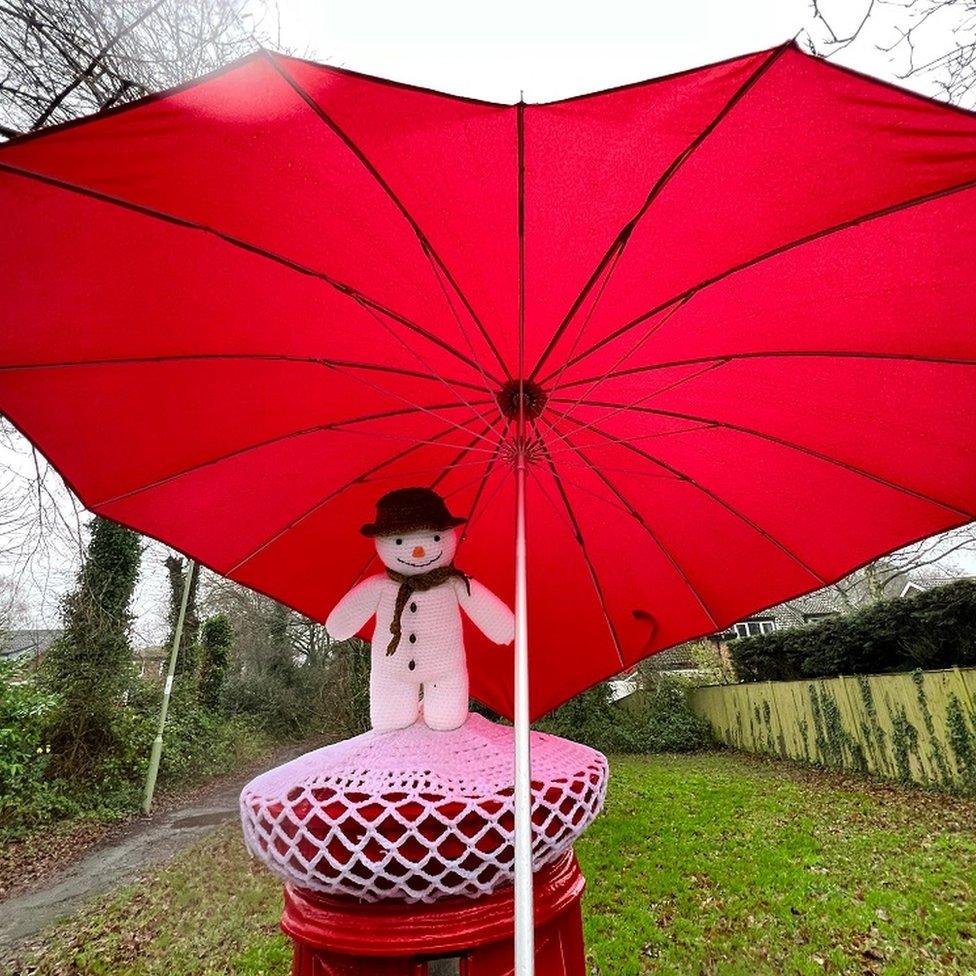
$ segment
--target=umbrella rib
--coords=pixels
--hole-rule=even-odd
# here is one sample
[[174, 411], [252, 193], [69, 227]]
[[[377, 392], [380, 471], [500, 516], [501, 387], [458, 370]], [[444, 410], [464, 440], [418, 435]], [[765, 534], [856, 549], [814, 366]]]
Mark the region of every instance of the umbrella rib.
[[620, 640], [610, 615], [602, 585], [584, 539], [581, 527], [570, 502], [561, 478], [552, 459], [549, 455], [547, 445], [534, 420], [533, 427], [540, 442], [547, 465], [554, 480], [570, 521], [576, 540], [589, 572], [620, 664], [626, 666], [625, 660]]
[[949, 357], [861, 351], [781, 350], [721, 354], [650, 363], [645, 365], [570, 381], [562, 385], [561, 389], [647, 372], [679, 367], [711, 363], [724, 364], [728, 362], [742, 360], [786, 358], [809, 358], [871, 360], [910, 362], [956, 366], [976, 366], [976, 360]]
[[[487, 330], [442, 258], [407, 207], [361, 148], [331, 116], [270, 52], [263, 51], [277, 73], [320, 119], [350, 150], [387, 196], [410, 226], [427, 257], [439, 267], [475, 323], [507, 379], [511, 379], [511, 374]], [[496, 380], [497, 385], [502, 385]]]
[[775, 48], [757, 69], [741, 84], [713, 118], [675, 158], [655, 183], [636, 214], [623, 226], [584, 285], [538, 359], [530, 375], [530, 380], [535, 378], [608, 263], [625, 249], [635, 228], [667, 185], [680, 169], [688, 158], [692, 155], [780, 57], [793, 44], [792, 40]]
[[[679, 479], [687, 483], [716, 502], [785, 554], [817, 581], [820, 586], [829, 585], [827, 581], [801, 557], [742, 512], [711, 490], [681, 470], [646, 451], [631, 444], [627, 440], [619, 438], [597, 426], [587, 427], [608, 440], [669, 471]], [[570, 422], [582, 426], [581, 422], [570, 418]]]
[[[466, 407], [487, 423], [489, 429], [494, 432], [494, 424], [485, 417], [481, 412], [476, 409], [474, 404], [466, 399], [460, 392], [451, 385], [450, 381], [440, 376], [422, 354], [416, 350], [383, 321], [379, 314], [366, 307], [367, 313], [371, 315], [381, 327], [385, 329], [403, 348], [417, 359], [423, 367], [430, 371], [431, 375], [435, 378]], [[486, 375], [482, 370], [481, 374], [486, 383], [483, 392], [491, 394]]]
[[[67, 362], [48, 364], [31, 364], [0, 366], [0, 372], [9, 371], [90, 366], [135, 364], [157, 362], [230, 360], [280, 361], [314, 364], [333, 370], [368, 387], [383, 396], [398, 400], [419, 411], [437, 416], [433, 411], [392, 390], [380, 386], [350, 371], [354, 369], [395, 373], [445, 383], [444, 379], [438, 376], [375, 364], [353, 363], [307, 357], [297, 357], [260, 354], [193, 354], [189, 355], [126, 358], [110, 360], [95, 360], [80, 362]], [[473, 407], [473, 404], [459, 396], [460, 405]], [[481, 386], [475, 385], [470, 387], [481, 393], [486, 392]], [[483, 415], [475, 411], [479, 418], [484, 419]], [[458, 424], [454, 425], [460, 429], [465, 429]], [[458, 382], [458, 385], [471, 385]]]
[[[920, 501], [936, 506], [971, 520], [976, 519], [976, 514], [890, 480], [858, 466], [781, 437], [748, 427], [703, 416], [636, 405], [623, 405], [599, 401], [583, 401], [590, 406], [621, 408], [633, 412], [641, 412], [693, 422], [697, 422], [746, 434], [796, 451], [875, 482], [885, 487], [913, 497]], [[589, 427], [599, 433], [607, 437], [607, 433], [596, 427]]]
[[[483, 450], [473, 447], [481, 437], [476, 436], [461, 450], [449, 464], [445, 466], [435, 479], [431, 482], [430, 486], [433, 490], [444, 479], [451, 470], [455, 468], [468, 453], [472, 450]], [[500, 438], [493, 449], [490, 453], [490, 457], [486, 462], [483, 458], [480, 463], [491, 463], [496, 458], [502, 442]], [[481, 436], [487, 434], [489, 430], [495, 431], [491, 424], [487, 424], [481, 432]]]
[[[594, 464], [586, 454], [566, 436], [567, 443], [584, 463], [613, 493], [625, 507], [628, 514], [643, 528], [689, 589], [715, 629], [720, 630], [721, 626], [708, 604], [678, 560], [658, 536], [632, 503], [601, 469]], [[543, 418], [554, 433], [558, 433], [551, 422]]]
[[[976, 180], [972, 179], [952, 186], [943, 188], [854, 217], [795, 239], [732, 266], [667, 299], [613, 331], [574, 357], [567, 365], [574, 365], [648, 319], [678, 302], [692, 297], [696, 294], [738, 273], [779, 255], [839, 232], [959, 193], [976, 187]], [[544, 385], [556, 375], [557, 370], [552, 370], [539, 382]]]
[[176, 226], [210, 235], [234, 247], [271, 261], [298, 273], [322, 281], [341, 294], [373, 308], [443, 349], [471, 368], [479, 371], [478, 365], [447, 342], [406, 317], [333, 277], [280, 254], [230, 234], [186, 218], [93, 189], [6, 163], [0, 161], [0, 171], [79, 195]]
[[[381, 372], [441, 382], [446, 381], [440, 376], [388, 365], [312, 357], [256, 353], [200, 353], [134, 357], [106, 358], [89, 360], [57, 361], [38, 363], [0, 364], [0, 372], [10, 372], [52, 369], [131, 365], [172, 362], [213, 361], [239, 361], [284, 362], [316, 365], [341, 371], [347, 369], [358, 369]], [[480, 385], [450, 378], [446, 382], [482, 393], [486, 391]]]
[[[342, 420], [327, 424], [320, 424], [294, 430], [256, 442], [190, 466], [162, 477], [156, 480], [94, 503], [92, 508], [110, 505], [169, 483], [186, 475], [272, 445], [311, 434], [328, 431], [340, 431], [347, 426], [382, 419], [440, 409], [455, 409], [462, 405], [454, 403], [428, 405], [423, 408], [411, 407]], [[411, 437], [410, 442], [421, 443], [428, 443]]]
[[[487, 468], [474, 501], [469, 511], [468, 519], [459, 538], [459, 544], [465, 540], [468, 530], [479, 517], [484, 513], [500, 492], [505, 483], [505, 478], [499, 478], [495, 486], [485, 500], [481, 502], [483, 491], [495, 466], [494, 462]], [[481, 504], [481, 510], [476, 512], [476, 504]]]
[[[354, 485], [366, 483], [371, 475], [396, 462], [425, 446], [428, 442], [416, 443], [370, 467], [334, 490], [297, 516], [292, 519], [283, 527], [239, 560], [222, 574], [229, 577], [243, 566], [281, 538], [303, 521], [307, 519]], [[452, 425], [431, 436], [434, 442], [455, 430]]]

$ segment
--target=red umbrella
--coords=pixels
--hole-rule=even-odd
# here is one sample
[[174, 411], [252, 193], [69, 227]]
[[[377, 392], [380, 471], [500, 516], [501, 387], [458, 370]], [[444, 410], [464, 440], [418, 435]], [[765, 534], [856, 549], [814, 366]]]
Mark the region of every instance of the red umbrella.
[[[527, 481], [532, 716], [650, 654], [837, 579], [877, 554], [973, 519], [976, 511], [976, 341], [971, 298], [976, 277], [976, 118], [804, 55], [790, 44], [689, 72], [555, 103], [507, 106], [451, 96], [263, 52], [183, 88], [9, 144], [0, 151], [0, 243], [7, 268], [0, 325], [0, 409], [45, 452], [90, 509], [167, 542], [215, 570], [320, 620], [370, 563], [371, 546], [356, 533], [380, 493], [403, 484], [432, 484], [471, 519], [458, 564], [499, 593], [512, 594], [519, 470]], [[473, 693], [503, 713], [513, 715], [513, 670], [505, 652], [469, 638]]]

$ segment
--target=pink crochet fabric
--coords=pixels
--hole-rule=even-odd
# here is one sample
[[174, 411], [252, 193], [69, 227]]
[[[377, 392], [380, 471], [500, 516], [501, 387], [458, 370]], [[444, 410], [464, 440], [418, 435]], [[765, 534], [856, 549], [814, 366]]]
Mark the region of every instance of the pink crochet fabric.
[[[386, 899], [429, 902], [449, 896], [480, 896], [512, 881], [514, 841], [513, 730], [472, 714], [459, 730], [435, 733], [420, 722], [407, 729], [384, 733], [372, 732], [317, 750], [258, 776], [241, 793], [241, 815], [248, 849], [282, 879], [304, 888], [371, 901]], [[602, 807], [608, 772], [605, 756], [585, 746], [547, 734], [532, 733], [533, 810], [533, 860], [536, 870], [571, 847]]]

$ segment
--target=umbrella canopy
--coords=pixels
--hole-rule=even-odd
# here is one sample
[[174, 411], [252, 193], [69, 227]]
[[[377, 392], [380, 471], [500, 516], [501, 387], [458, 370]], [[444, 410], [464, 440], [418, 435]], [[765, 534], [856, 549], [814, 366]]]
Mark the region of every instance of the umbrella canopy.
[[[532, 715], [669, 645], [718, 630], [751, 612], [833, 581], [882, 552], [973, 519], [976, 505], [976, 338], [971, 300], [976, 279], [976, 118], [782, 47], [676, 75], [551, 104], [502, 105], [441, 94], [263, 52], [188, 86], [0, 148], [0, 246], [5, 268], [0, 326], [0, 408], [47, 456], [91, 510], [165, 541], [215, 570], [320, 620], [371, 563], [372, 546], [357, 533], [381, 493], [404, 484], [434, 485], [468, 521], [457, 564], [501, 594], [513, 592], [514, 457], [526, 456]], [[512, 714], [511, 655], [469, 636], [473, 693], [503, 713]], [[524, 443], [516, 437], [520, 403], [527, 417]]]

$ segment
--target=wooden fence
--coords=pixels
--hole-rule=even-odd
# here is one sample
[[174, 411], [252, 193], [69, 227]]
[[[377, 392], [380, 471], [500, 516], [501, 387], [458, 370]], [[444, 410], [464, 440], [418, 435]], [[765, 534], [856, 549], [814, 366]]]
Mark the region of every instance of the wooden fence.
[[784, 682], [771, 682], [694, 688], [690, 693], [691, 708], [709, 721], [718, 740], [736, 748], [810, 762], [832, 768], [976, 794], [976, 668]]

